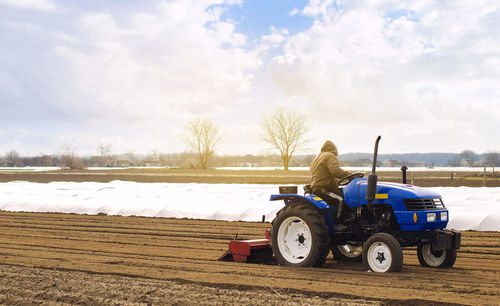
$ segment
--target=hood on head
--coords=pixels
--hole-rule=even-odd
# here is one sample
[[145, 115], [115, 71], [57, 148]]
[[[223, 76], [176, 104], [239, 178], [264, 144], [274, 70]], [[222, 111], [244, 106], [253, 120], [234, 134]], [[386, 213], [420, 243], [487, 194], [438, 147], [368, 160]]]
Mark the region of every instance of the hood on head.
[[336, 154], [334, 155], [338, 155], [338, 151], [336, 145], [335, 147], [334, 143], [328, 140], [323, 145], [321, 149], [321, 152], [330, 152]]

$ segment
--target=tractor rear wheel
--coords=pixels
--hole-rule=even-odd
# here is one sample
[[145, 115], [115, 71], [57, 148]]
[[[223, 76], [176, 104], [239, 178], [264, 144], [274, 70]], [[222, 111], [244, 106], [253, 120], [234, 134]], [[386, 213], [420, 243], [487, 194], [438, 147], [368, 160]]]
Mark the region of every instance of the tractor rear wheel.
[[378, 272], [382, 273], [387, 272], [397, 272], [401, 270], [403, 259], [403, 255], [401, 246], [397, 240], [392, 235], [385, 233], [375, 233], [368, 239], [363, 247], [363, 264], [365, 268], [374, 272]]
[[318, 210], [301, 203], [289, 205], [280, 210], [272, 223], [272, 240], [271, 245], [278, 264], [286, 266], [319, 267], [325, 263], [325, 259], [329, 252], [329, 240], [330, 238], [328, 228], [323, 217]]
[[417, 249], [417, 253], [418, 259], [421, 265], [425, 267], [442, 268], [449, 268], [453, 266], [456, 260], [457, 254], [457, 249], [451, 249], [440, 251], [433, 251], [430, 244], [424, 245], [419, 245]]

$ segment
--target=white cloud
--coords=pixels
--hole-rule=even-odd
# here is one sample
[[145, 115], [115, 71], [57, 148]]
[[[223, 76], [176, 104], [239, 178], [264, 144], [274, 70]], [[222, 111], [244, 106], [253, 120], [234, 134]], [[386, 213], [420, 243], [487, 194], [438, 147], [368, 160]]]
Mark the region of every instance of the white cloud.
[[262, 36], [262, 40], [264, 44], [275, 46], [285, 41], [286, 38], [288, 34], [288, 30], [286, 29], [278, 29], [274, 27], [271, 27], [270, 30], [271, 30], [271, 34]]
[[[246, 35], [236, 31], [234, 22], [221, 17], [229, 5], [239, 5], [242, 1], [205, 0], [161, 2], [157, 7], [121, 11], [115, 14], [113, 10], [81, 10], [65, 7], [66, 15], [60, 20], [39, 18], [32, 22], [29, 14], [20, 18], [8, 18], [0, 23], [0, 28], [6, 39], [0, 42], [0, 46], [5, 51], [0, 58], [3, 70], [0, 74], [3, 89], [0, 95], [2, 101], [11, 101], [2, 118], [12, 121], [13, 115], [23, 114], [22, 122], [17, 121], [11, 128], [5, 120], [4, 126], [10, 131], [19, 126], [26, 131], [34, 131], [40, 140], [22, 148], [33, 152], [44, 141], [46, 146], [57, 147], [62, 138], [73, 139], [82, 152], [93, 152], [98, 143], [97, 137], [108, 137], [118, 149], [144, 151], [156, 148], [163, 151], [180, 151], [184, 149], [175, 130], [188, 118], [199, 115], [221, 118], [233, 115], [235, 105], [250, 104], [245, 95], [251, 88], [255, 72], [262, 66], [263, 57], [268, 48], [264, 45], [248, 45]], [[7, 143], [12, 139], [21, 138], [20, 134], [10, 134], [3, 143]], [[117, 141], [121, 136], [128, 141]], [[44, 129], [31, 127], [44, 125]]]
[[73, 77], [65, 85], [67, 95], [78, 95], [80, 99], [72, 102], [71, 107], [97, 113], [112, 113], [120, 119], [121, 116], [155, 120], [201, 114], [212, 115], [230, 105], [237, 94], [247, 91], [250, 86], [254, 70], [262, 64], [260, 50], [245, 50], [246, 36], [235, 32], [234, 24], [219, 19], [223, 10], [210, 6], [210, 1], [181, 1], [162, 4], [158, 13], [138, 13], [124, 18], [105, 13], [92, 13], [81, 17], [79, 31], [76, 35], [80, 44], [62, 42], [56, 48], [57, 54], [65, 59], [72, 70]]
[[288, 12], [289, 17], [290, 16], [294, 16], [300, 13], [300, 10], [296, 8], [293, 9]]
[[0, 4], [2, 4], [10, 6], [24, 9], [45, 10], [51, 10], [57, 7], [53, 0], [0, 0]]
[[307, 6], [306, 5], [302, 11], [302, 14], [312, 17], [318, 17], [322, 16], [324, 17], [328, 16], [332, 9], [331, 5], [335, 3], [335, 1], [333, 0], [310, 0]]
[[[311, 0], [301, 13], [316, 18], [314, 25], [306, 31], [288, 37], [281, 53], [273, 58], [271, 69], [272, 79], [284, 95], [310, 105], [311, 115], [319, 122], [342, 125], [353, 133], [349, 127], [358, 126], [357, 131], [388, 129], [388, 133], [411, 129], [418, 143], [428, 142], [437, 146], [443, 140], [429, 135], [442, 135], [447, 138], [457, 133], [457, 127], [467, 132], [461, 134], [473, 138], [470, 143], [487, 150], [487, 140], [498, 137], [500, 127], [497, 119], [500, 115], [499, 65], [500, 37], [497, 30], [500, 13], [500, 5], [494, 1], [457, 2], [452, 5], [427, 1], [408, 2], [398, 1], [380, 1], [340, 2]], [[457, 137], [453, 137], [461, 147], [465, 146]], [[423, 152], [429, 148], [414, 148]], [[401, 144], [397, 150], [405, 151]]]

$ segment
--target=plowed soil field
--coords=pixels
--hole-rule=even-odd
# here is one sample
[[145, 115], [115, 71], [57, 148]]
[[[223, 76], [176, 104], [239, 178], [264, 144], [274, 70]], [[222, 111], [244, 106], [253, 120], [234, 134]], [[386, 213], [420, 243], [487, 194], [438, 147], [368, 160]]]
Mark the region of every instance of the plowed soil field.
[[222, 262], [216, 260], [227, 247], [228, 242], [238, 234], [238, 239], [262, 238], [270, 223], [225, 222], [200, 220], [61, 214], [0, 212], [0, 304], [25, 304], [30, 303], [69, 304], [273, 304], [428, 304], [451, 303], [476, 305], [481, 304], [500, 305], [500, 232], [464, 232], [456, 264], [453, 269], [432, 269], [419, 266], [415, 249], [404, 249], [404, 269], [399, 273], [378, 274], [365, 271], [360, 263], [335, 262], [330, 255], [324, 268], [294, 268], [270, 265]]
[[[197, 169], [169, 169], [165, 168], [129, 169], [115, 169], [111, 168], [107, 170], [62, 170], [38, 172], [14, 171], [0, 171], [0, 182], [19, 181], [26, 181], [44, 183], [56, 181], [86, 182], [90, 181], [97, 182], [109, 182], [115, 180], [142, 182], [148, 183], [152, 182], [173, 183], [223, 183], [232, 184], [236, 183], [259, 184], [295, 184], [302, 185], [310, 183], [310, 175], [308, 170], [292, 170], [288, 171], [278, 170], [234, 170], [212, 169], [203, 170]], [[483, 180], [483, 172], [454, 172], [453, 180], [451, 180], [451, 171], [419, 171], [407, 173], [407, 181], [413, 185], [424, 187], [441, 186], [500, 187], [500, 177], [498, 173], [494, 174], [489, 173]], [[401, 171], [377, 171], [379, 181], [402, 182]]]

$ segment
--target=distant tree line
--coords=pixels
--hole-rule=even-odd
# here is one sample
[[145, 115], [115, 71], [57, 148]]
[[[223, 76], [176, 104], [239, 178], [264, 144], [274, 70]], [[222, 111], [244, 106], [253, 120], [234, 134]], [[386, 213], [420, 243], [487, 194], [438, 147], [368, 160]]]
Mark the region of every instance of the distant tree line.
[[[113, 154], [107, 155], [105, 159], [101, 155], [85, 156], [78, 156], [75, 154], [67, 154], [63, 155], [55, 154], [51, 155], [43, 154], [28, 157], [22, 156], [13, 149], [0, 158], [0, 167], [58, 167], [76, 169], [91, 167], [128, 167], [132, 166], [143, 167], [164, 167], [187, 168], [199, 168], [199, 157], [197, 153], [188, 152], [174, 153], [170, 153], [152, 152], [148, 154], [135, 154], [131, 153], [119, 154]], [[282, 166], [282, 161], [280, 155], [253, 155], [249, 154], [245, 155], [215, 155], [211, 156], [209, 167], [278, 167]], [[289, 166], [295, 167], [308, 166], [313, 157], [312, 155], [297, 155]]]
[[[120, 154], [112, 154], [85, 156], [78, 156], [71, 150], [65, 154], [41, 154], [34, 156], [22, 156], [13, 149], [0, 157], [0, 167], [20, 167], [24, 166], [35, 167], [45, 167], [49, 166], [76, 169], [91, 167], [128, 167], [132, 166], [143, 167], [199, 168], [199, 157], [197, 153], [190, 152], [172, 153], [163, 153], [154, 151], [147, 154], [135, 154], [131, 152]], [[487, 153], [464, 157], [462, 153], [438, 153], [442, 158], [437, 158], [435, 153], [401, 154], [380, 154], [378, 160], [378, 166], [399, 167], [403, 165], [411, 167], [456, 166], [475, 166], [500, 167], [500, 152], [487, 152]], [[283, 167], [282, 157], [278, 154], [260, 155], [222, 155], [212, 154], [207, 167]], [[366, 167], [371, 166], [371, 153], [348, 153], [339, 155], [341, 166]], [[289, 167], [308, 167], [315, 154], [298, 154], [289, 162]]]
[[[500, 167], [500, 152], [496, 151], [489, 151], [482, 154], [478, 154], [470, 150], [465, 150], [459, 153], [416, 153], [394, 154], [378, 154], [378, 166], [395, 167], [399, 167], [405, 165], [411, 167], [453, 167], [492, 167], [494, 172], [496, 167]], [[341, 165], [348, 166], [367, 166], [371, 164], [371, 153], [349, 153], [340, 155]]]

